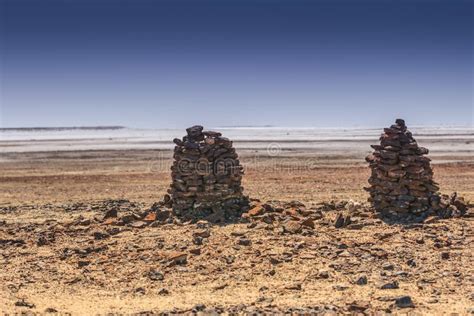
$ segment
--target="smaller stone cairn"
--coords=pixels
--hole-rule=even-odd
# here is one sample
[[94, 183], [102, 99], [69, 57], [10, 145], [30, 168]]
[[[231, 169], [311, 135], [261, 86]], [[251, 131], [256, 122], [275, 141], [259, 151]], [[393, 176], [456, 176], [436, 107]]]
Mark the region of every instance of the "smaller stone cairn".
[[172, 184], [168, 191], [171, 196], [171, 202], [175, 215], [187, 220], [194, 220], [204, 218], [214, 222], [224, 221], [238, 217], [247, 210], [249, 202], [247, 197], [243, 195], [243, 188], [241, 184], [243, 170], [232, 142], [217, 132], [203, 131], [203, 126], [194, 126], [187, 129], [187, 136], [172, 141], [176, 144], [174, 151], [174, 162], [172, 168]]
[[404, 216], [414, 215], [422, 218], [435, 213], [443, 217], [462, 215], [467, 209], [463, 199], [458, 197], [456, 193], [450, 196], [438, 194], [439, 186], [433, 179], [433, 171], [430, 164], [430, 160], [427, 156], [429, 150], [419, 146], [402, 119], [397, 119], [394, 125], [385, 129], [380, 138], [380, 145], [372, 145], [374, 152], [365, 158], [371, 169], [371, 175], [368, 181], [371, 186], [365, 189], [370, 193], [369, 203], [370, 201], [376, 210], [387, 215]]

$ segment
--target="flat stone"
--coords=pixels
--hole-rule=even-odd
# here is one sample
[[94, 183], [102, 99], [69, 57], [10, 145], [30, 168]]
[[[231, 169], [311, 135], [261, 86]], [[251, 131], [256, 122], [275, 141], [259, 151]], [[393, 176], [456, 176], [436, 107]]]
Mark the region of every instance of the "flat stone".
[[383, 289], [398, 289], [399, 287], [399, 285], [397, 281], [391, 281], [393, 282], [389, 282], [382, 285], [381, 286], [380, 288]]
[[302, 227], [301, 223], [297, 222], [299, 221], [292, 220], [290, 220], [283, 224], [284, 231], [291, 234], [295, 234], [300, 232]]
[[398, 297], [395, 301], [395, 305], [400, 308], [410, 308], [414, 307], [414, 304], [410, 296], [400, 296], [402, 297]]

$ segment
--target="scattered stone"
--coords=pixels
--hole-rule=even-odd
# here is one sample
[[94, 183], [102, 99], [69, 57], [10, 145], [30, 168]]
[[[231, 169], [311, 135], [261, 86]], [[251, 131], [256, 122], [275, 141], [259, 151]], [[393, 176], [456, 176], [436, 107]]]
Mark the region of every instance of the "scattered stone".
[[341, 228], [347, 226], [351, 223], [351, 220], [349, 215], [344, 216], [344, 214], [340, 213], [338, 213], [334, 224], [335, 228]]
[[36, 243], [38, 247], [51, 244], [52, 243], [55, 241], [55, 237], [54, 232], [43, 232], [41, 233], [40, 233]]
[[446, 260], [447, 260], [451, 257], [450, 256], [449, 252], [442, 252], [441, 255], [441, 259]]
[[89, 219], [85, 219], [78, 222], [79, 227], [80, 226], [87, 226], [91, 225], [92, 221]]
[[214, 287], [214, 291], [221, 290], [227, 287], [228, 285], [227, 283], [223, 283], [223, 284], [218, 285]]
[[201, 248], [194, 248], [190, 250], [190, 253], [194, 255], [200, 255], [201, 253]]
[[292, 290], [298, 290], [298, 291], [302, 289], [302, 287], [301, 283], [295, 283], [291, 284], [285, 287], [285, 289]]
[[384, 289], [398, 289], [399, 287], [399, 285], [397, 281], [391, 281], [393, 282], [389, 282], [384, 284], [379, 288]]
[[245, 232], [243, 231], [233, 231], [232, 233], [231, 231], [231, 236], [237, 237], [241, 237], [245, 236]]
[[146, 291], [143, 287], [139, 287], [137, 288], [136, 288], [134, 292], [137, 294], [142, 295], [143, 295], [147, 292]]
[[238, 245], [247, 246], [249, 246], [251, 244], [251, 240], [247, 238], [242, 237], [238, 239]]
[[410, 296], [401, 296], [395, 300], [395, 305], [400, 308], [410, 308], [414, 307], [414, 304]]
[[82, 261], [78, 261], [78, 267], [81, 268], [89, 265], [91, 262], [86, 260], [80, 260]]
[[388, 263], [384, 263], [382, 266], [382, 269], [385, 270], [394, 270], [394, 265], [390, 263], [386, 262]]
[[235, 257], [231, 255], [227, 255], [229, 256], [225, 256], [223, 257], [225, 262], [228, 264], [231, 264], [235, 261]]
[[158, 291], [158, 295], [164, 296], [169, 294], [169, 292], [166, 288], [162, 288]]
[[108, 233], [100, 231], [96, 231], [94, 232], [93, 233], [94, 239], [97, 240], [102, 240], [107, 238], [111, 236]]
[[291, 234], [295, 234], [300, 232], [302, 227], [300, 226], [302, 226], [300, 222], [294, 220], [290, 220], [283, 224], [284, 231]]
[[328, 279], [330, 276], [329, 272], [326, 270], [321, 270], [320, 272], [319, 270], [318, 277], [318, 278], [323, 279]]
[[117, 209], [113, 208], [115, 209], [111, 209], [106, 212], [103, 218], [103, 220], [105, 220], [111, 218], [116, 218], [118, 217], [118, 213]]
[[368, 279], [366, 275], [363, 274], [363, 275], [358, 276], [358, 277], [355, 282], [358, 285], [366, 285], [368, 283]]
[[350, 303], [348, 307], [348, 311], [354, 313], [362, 313], [370, 307], [370, 304], [366, 302], [359, 302], [353, 301], [355, 302]]
[[256, 206], [255, 206], [252, 208], [247, 212], [249, 216], [256, 216], [261, 215], [265, 212], [265, 208], [261, 205], [260, 204]]
[[144, 221], [136, 221], [134, 222], [129, 224], [130, 227], [139, 229], [144, 228], [150, 224]]
[[207, 307], [203, 304], [198, 304], [196, 305], [192, 308], [193, 313], [194, 312], [200, 312], [205, 310], [206, 308]]
[[149, 213], [142, 219], [146, 222], [153, 222], [157, 220], [157, 213], [155, 212], [151, 212]]
[[315, 228], [315, 224], [313, 219], [311, 218], [307, 218], [301, 222], [301, 225], [304, 226], [314, 229]]
[[45, 311], [45, 313], [59, 313], [57, 312], [59, 311], [54, 308], [48, 307], [50, 308], [46, 308]]
[[170, 260], [170, 265], [183, 265], [187, 263], [187, 254], [182, 252], [172, 252], [168, 257], [169, 262]]
[[106, 230], [107, 234], [109, 234], [111, 236], [119, 234], [121, 231], [122, 230], [118, 227], [114, 227], [110, 228], [107, 228]]
[[164, 280], [164, 276], [162, 272], [152, 269], [146, 273], [146, 275], [150, 280], [155, 281], [160, 281]]
[[338, 285], [334, 285], [333, 288], [334, 290], [341, 291], [347, 290], [350, 287], [344, 284], [336, 284]]
[[20, 307], [34, 308], [36, 307], [35, 304], [30, 303], [25, 300], [26, 299], [22, 299], [15, 302], [15, 306]]
[[1, 245], [14, 246], [22, 246], [26, 244], [25, 240], [21, 239], [9, 239], [11, 238], [4, 239], [0, 238], [0, 247]]

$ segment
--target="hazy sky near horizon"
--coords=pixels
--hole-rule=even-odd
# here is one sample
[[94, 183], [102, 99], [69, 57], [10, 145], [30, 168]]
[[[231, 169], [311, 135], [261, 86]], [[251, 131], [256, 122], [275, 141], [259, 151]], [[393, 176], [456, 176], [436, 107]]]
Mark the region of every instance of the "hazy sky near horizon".
[[403, 117], [409, 125], [456, 125], [473, 126], [473, 0], [379, 0], [375, 1], [315, 0], [253, 0], [166, 0], [42, 0], [0, 0], [0, 89], [0, 127], [115, 125], [158, 128], [183, 127], [193, 124], [220, 126], [274, 125], [279, 126], [382, 126], [391, 124], [396, 117]]

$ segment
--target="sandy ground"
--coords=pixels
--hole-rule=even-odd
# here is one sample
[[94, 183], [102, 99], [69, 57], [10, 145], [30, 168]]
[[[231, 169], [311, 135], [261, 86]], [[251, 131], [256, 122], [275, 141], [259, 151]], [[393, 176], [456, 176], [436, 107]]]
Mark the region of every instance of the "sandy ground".
[[[474, 307], [474, 283], [472, 261], [473, 222], [471, 217], [445, 220], [433, 220], [422, 225], [390, 225], [370, 215], [359, 215], [360, 227], [353, 229], [336, 229], [332, 223], [340, 209], [325, 212], [309, 234], [284, 234], [277, 226], [261, 223], [256, 226], [240, 223], [208, 226], [210, 235], [200, 246], [193, 243], [193, 235], [202, 228], [192, 224], [179, 225], [173, 224], [143, 227], [121, 226], [100, 239], [96, 233], [113, 229], [99, 220], [113, 203], [126, 213], [132, 209], [143, 211], [163, 196], [170, 182], [169, 169], [171, 153], [167, 151], [128, 150], [124, 151], [100, 151], [3, 154], [0, 164], [0, 312], [68, 312], [86, 315], [111, 312], [127, 313], [200, 310], [205, 304], [206, 310], [284, 311], [299, 308], [315, 311], [358, 312], [389, 311], [400, 312], [413, 311], [424, 314], [471, 313]], [[244, 185], [247, 195], [262, 200], [301, 201], [310, 209], [318, 210], [322, 202], [350, 200], [363, 202], [368, 198], [364, 191], [369, 171], [360, 154], [321, 154], [304, 151], [283, 151], [272, 157], [267, 152], [239, 151], [246, 170]], [[447, 154], [433, 157], [435, 177], [445, 194], [456, 191], [468, 200], [474, 201], [474, 160], [472, 156], [458, 162]], [[393, 304], [401, 295], [409, 295], [416, 307], [401, 310]], [[187, 253], [187, 263], [170, 265], [169, 256], [176, 252]], [[396, 281], [397, 289], [381, 289], [381, 285]], [[366, 285], [355, 284], [361, 274], [369, 279]], [[244, 237], [251, 242], [240, 246], [239, 240]], [[122, 199], [133, 202], [108, 201]]]

